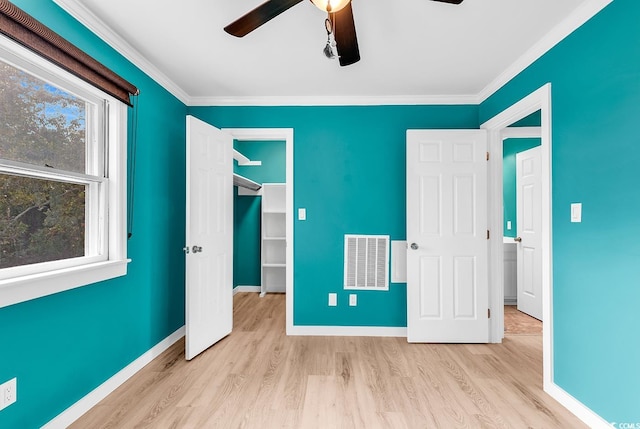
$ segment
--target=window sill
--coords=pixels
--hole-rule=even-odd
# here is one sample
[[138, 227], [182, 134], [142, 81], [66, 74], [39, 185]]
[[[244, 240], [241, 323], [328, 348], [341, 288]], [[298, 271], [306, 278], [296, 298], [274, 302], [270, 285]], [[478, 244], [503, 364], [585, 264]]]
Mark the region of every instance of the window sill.
[[0, 308], [83, 286], [110, 279], [126, 275], [128, 263], [132, 260], [126, 258], [125, 260], [109, 261], [90, 264], [13, 278], [0, 281]]

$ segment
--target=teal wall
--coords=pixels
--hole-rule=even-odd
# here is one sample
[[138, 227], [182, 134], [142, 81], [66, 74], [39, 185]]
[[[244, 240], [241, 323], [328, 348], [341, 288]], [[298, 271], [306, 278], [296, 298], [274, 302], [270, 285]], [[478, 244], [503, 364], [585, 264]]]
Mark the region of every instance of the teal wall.
[[0, 412], [0, 428], [35, 429], [49, 421], [184, 324], [184, 257], [181, 250], [184, 244], [185, 106], [170, 94], [48, 0], [12, 0], [16, 5], [37, 18], [137, 86], [141, 91], [138, 102], [137, 164], [133, 235], [128, 244], [128, 254], [131, 259], [127, 276], [0, 309], [0, 383], [14, 377], [18, 378], [18, 402]]
[[[554, 366], [554, 382], [608, 421], [640, 423], [640, 342], [637, 337], [640, 326], [640, 241], [634, 238], [640, 236], [640, 194], [637, 187], [640, 182], [640, 133], [638, 129], [640, 109], [640, 4], [637, 0], [614, 0], [609, 6], [508, 83], [480, 106], [480, 122], [485, 121], [548, 82], [552, 84], [552, 182]], [[574, 202], [583, 202], [583, 223], [570, 223], [570, 205]]]
[[[138, 86], [142, 93], [138, 100], [139, 112], [135, 221], [128, 252], [132, 260], [128, 276], [0, 309], [0, 342], [0, 382], [18, 376], [18, 402], [0, 413], [0, 427], [35, 428], [47, 422], [184, 324], [184, 166], [185, 113], [189, 112], [219, 127], [290, 127], [295, 129], [295, 206], [308, 208], [308, 221], [295, 221], [295, 325], [406, 326], [406, 285], [393, 283], [388, 292], [360, 292], [357, 307], [346, 307], [347, 295], [342, 289], [343, 234], [350, 233], [390, 234], [392, 239], [405, 239], [405, 130], [411, 128], [475, 128], [547, 82], [552, 82], [553, 256], [554, 380], [559, 386], [609, 421], [640, 422], [640, 373], [638, 369], [640, 304], [640, 243], [632, 238], [640, 233], [640, 200], [636, 184], [640, 182], [640, 136], [637, 125], [640, 114], [640, 1], [618, 0], [478, 106], [274, 107], [198, 107], [189, 109], [53, 4], [50, 0], [13, 0], [18, 5]], [[569, 223], [569, 204], [583, 202], [583, 223]], [[338, 307], [326, 307], [328, 292], [338, 292]]]
[[[516, 185], [516, 154], [534, 147], [540, 146], [541, 142], [540, 138], [511, 138], [503, 141], [503, 207], [504, 237], [516, 237], [517, 233], [517, 209], [516, 200], [517, 196]], [[511, 220], [511, 230], [507, 229], [507, 222]]]
[[[237, 187], [234, 191], [234, 253], [233, 286], [261, 286], [261, 196], [238, 196]], [[258, 183], [284, 183], [286, 179], [286, 143], [282, 141], [234, 141], [234, 148], [253, 161], [261, 161], [262, 165], [258, 166], [238, 166], [236, 161], [233, 171]]]
[[[295, 221], [294, 230], [294, 325], [364, 326], [406, 327], [406, 284], [391, 284], [388, 292], [370, 291], [358, 292], [358, 307], [348, 307], [348, 291], [343, 291], [343, 234], [389, 234], [392, 240], [405, 239], [405, 132], [411, 128], [478, 128], [478, 110], [476, 106], [346, 106], [342, 107], [190, 107], [189, 113], [218, 127], [241, 128], [294, 128], [294, 208], [307, 208], [307, 221]], [[338, 292], [338, 307], [327, 307], [328, 292]]]

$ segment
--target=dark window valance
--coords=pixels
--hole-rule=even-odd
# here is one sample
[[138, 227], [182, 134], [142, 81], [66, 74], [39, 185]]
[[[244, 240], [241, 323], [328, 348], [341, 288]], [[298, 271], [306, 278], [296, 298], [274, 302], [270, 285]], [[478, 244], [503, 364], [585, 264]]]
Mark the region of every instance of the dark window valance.
[[130, 95], [138, 95], [138, 89], [133, 85], [54, 32], [7, 0], [0, 0], [0, 32], [43, 57], [125, 103], [131, 105]]

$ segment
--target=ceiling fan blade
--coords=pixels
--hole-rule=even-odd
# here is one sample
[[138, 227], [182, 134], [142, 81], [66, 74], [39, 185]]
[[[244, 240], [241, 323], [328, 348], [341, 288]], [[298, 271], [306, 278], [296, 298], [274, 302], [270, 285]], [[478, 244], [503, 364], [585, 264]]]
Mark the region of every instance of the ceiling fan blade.
[[432, 0], [435, 1], [442, 2], [452, 4], [461, 4], [463, 0]]
[[360, 58], [355, 26], [351, 4], [351, 1], [342, 9], [332, 15], [334, 37], [336, 42], [336, 46], [341, 66], [347, 66], [358, 62]]
[[246, 14], [223, 29], [230, 34], [237, 37], [242, 37], [294, 6], [304, 0], [269, 0]]

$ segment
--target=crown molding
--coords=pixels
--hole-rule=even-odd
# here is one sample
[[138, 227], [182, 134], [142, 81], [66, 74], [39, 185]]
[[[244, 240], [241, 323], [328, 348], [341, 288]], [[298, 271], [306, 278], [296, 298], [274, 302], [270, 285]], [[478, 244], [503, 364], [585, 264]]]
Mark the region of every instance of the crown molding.
[[52, 0], [59, 6], [163, 87], [188, 106], [295, 106], [376, 105], [427, 105], [432, 104], [449, 105], [480, 104], [477, 95], [409, 95], [387, 96], [261, 96], [219, 97], [215, 96], [193, 97], [188, 94], [113, 30], [78, 0]]
[[530, 65], [613, 1], [614, 0], [589, 0], [580, 6], [537, 43], [477, 94], [461, 95], [407, 95], [385, 96], [267, 96], [251, 97], [247, 96], [229, 97], [192, 97], [181, 88], [81, 3], [77, 0], [52, 0], [60, 7], [85, 26], [187, 106], [319, 106], [356, 105], [364, 106], [381, 105], [476, 105], [483, 102]]
[[477, 105], [479, 101], [477, 95], [418, 95], [412, 96], [408, 95], [386, 96], [334, 96], [275, 96], [253, 97], [191, 97], [189, 106], [364, 106], [387, 105], [464, 105], [468, 104]]
[[189, 95], [176, 84], [147, 59], [138, 51], [87, 8], [77, 0], [54, 0], [52, 1], [60, 7], [104, 41], [142, 71], [149, 76], [183, 103], [188, 105]]
[[585, 23], [614, 0], [589, 0], [581, 5], [572, 13], [557, 25], [538, 42], [521, 56], [495, 79], [490, 83], [477, 95], [478, 103], [482, 103], [520, 73], [550, 50], [565, 38]]

